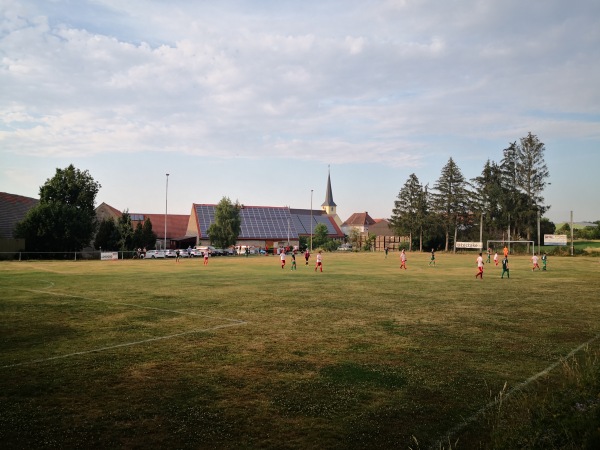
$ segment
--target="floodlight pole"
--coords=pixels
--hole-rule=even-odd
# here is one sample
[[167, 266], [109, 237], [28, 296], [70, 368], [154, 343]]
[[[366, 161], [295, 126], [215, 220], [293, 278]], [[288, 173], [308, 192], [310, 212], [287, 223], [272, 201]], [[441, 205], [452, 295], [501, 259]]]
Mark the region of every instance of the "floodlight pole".
[[311, 189], [311, 196], [310, 211], [310, 215], [311, 219], [310, 222], [311, 226], [310, 231], [310, 250], [312, 253], [313, 247], [313, 199], [313, 189]]
[[540, 221], [541, 221], [540, 214], [540, 210], [538, 207], [537, 214], [537, 225], [538, 249], [538, 253], [542, 252], [541, 251], [541, 238], [540, 234], [541, 230], [541, 226]]
[[571, 256], [575, 255], [574, 254], [574, 240], [573, 221], [573, 211], [570, 211], [570, 222], [571, 240]]
[[167, 238], [167, 222], [168, 202], [168, 181], [169, 173], [167, 173], [166, 176], [166, 185], [165, 206], [165, 217], [164, 238], [164, 248], [163, 248], [166, 252]]
[[483, 218], [484, 214], [485, 213], [481, 212], [480, 219], [480, 241], [481, 247], [480, 251], [484, 252], [483, 251]]

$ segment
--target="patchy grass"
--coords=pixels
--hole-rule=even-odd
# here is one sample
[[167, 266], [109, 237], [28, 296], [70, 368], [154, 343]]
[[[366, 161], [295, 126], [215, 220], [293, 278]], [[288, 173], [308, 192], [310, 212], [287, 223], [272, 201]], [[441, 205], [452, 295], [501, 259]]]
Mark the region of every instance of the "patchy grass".
[[[600, 282], [598, 258], [551, 258], [546, 272], [532, 272], [527, 256], [511, 258], [511, 279], [500, 279], [501, 268], [486, 264], [483, 281], [475, 279], [475, 254], [457, 255], [438, 253], [435, 267], [428, 267], [429, 255], [409, 254], [408, 270], [400, 272], [398, 254], [325, 254], [323, 274], [299, 263], [297, 271], [282, 270], [276, 257], [214, 258], [206, 268], [201, 261], [31, 262], [0, 263], [1, 320], [0, 335], [0, 438], [5, 448], [63, 447], [110, 448], [258, 448], [400, 448], [456, 445], [501, 448], [495, 436], [527, 434], [556, 416], [551, 412], [527, 428], [517, 428], [490, 410], [473, 423], [462, 427], [463, 422], [490, 403], [490, 393], [509, 391], [600, 334]], [[554, 399], [587, 389], [567, 382], [571, 377], [561, 365], [510, 399], [514, 403], [527, 393], [524, 411], [535, 411], [545, 395]], [[593, 416], [593, 387], [576, 401]], [[592, 355], [599, 343], [594, 340], [584, 355]], [[578, 417], [576, 405], [564, 415]], [[505, 449], [517, 442], [508, 440]]]

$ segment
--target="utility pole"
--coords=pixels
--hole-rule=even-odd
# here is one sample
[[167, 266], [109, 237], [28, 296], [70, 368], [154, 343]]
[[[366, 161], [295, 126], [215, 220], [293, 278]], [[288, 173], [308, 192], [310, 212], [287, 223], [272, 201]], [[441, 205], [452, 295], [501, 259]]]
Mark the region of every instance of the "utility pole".
[[311, 219], [310, 221], [311, 225], [310, 232], [310, 251], [312, 254], [313, 248], [313, 200], [313, 189], [311, 189], [311, 194], [310, 211], [310, 215]]
[[164, 237], [164, 249], [166, 252], [167, 238], [167, 222], [168, 202], [168, 181], [169, 173], [167, 173], [166, 176], [166, 185], [165, 206], [165, 216]]

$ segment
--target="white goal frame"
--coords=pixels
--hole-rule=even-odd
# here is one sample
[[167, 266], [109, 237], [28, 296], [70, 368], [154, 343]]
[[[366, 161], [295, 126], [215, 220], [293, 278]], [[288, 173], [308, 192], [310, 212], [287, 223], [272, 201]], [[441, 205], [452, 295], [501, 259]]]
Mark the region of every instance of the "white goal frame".
[[510, 245], [511, 243], [526, 244], [531, 244], [532, 246], [532, 255], [535, 254], [535, 241], [517, 240], [488, 240], [487, 243], [487, 248], [490, 248], [490, 243], [497, 243], [508, 244], [508, 247], [510, 251]]

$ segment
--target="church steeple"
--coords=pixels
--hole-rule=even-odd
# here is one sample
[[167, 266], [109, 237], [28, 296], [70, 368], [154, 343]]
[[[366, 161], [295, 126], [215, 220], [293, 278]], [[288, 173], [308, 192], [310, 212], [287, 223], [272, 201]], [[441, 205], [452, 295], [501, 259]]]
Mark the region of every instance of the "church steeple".
[[321, 204], [322, 208], [327, 214], [332, 215], [336, 215], [336, 204], [333, 200], [333, 196], [332, 192], [330, 176], [330, 169], [328, 166], [328, 176], [326, 192], [325, 200], [322, 205]]

